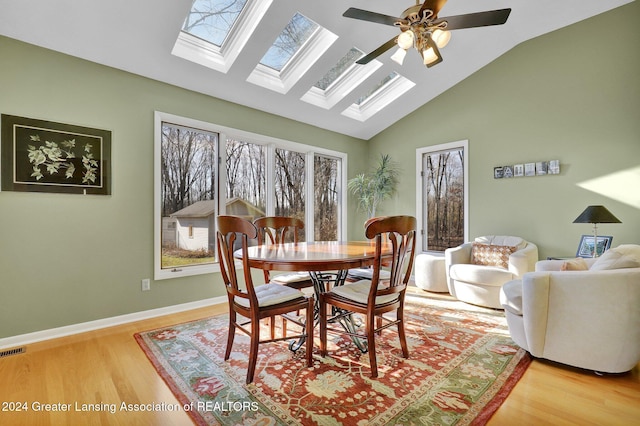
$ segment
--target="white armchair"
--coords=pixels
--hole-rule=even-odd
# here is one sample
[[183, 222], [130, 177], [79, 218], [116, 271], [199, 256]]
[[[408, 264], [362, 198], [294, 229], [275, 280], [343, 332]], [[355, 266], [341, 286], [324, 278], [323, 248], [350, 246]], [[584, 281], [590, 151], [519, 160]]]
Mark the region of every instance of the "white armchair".
[[533, 271], [538, 260], [538, 249], [536, 245], [514, 236], [483, 236], [454, 248], [445, 250], [445, 270], [450, 294], [458, 299], [468, 303], [498, 309], [502, 309], [500, 302], [500, 290], [503, 284], [509, 281], [520, 278], [527, 272]]
[[[608, 373], [618, 373], [631, 370], [640, 360], [640, 245], [625, 245], [609, 251], [597, 260], [586, 259], [587, 270], [559, 270], [568, 263], [561, 261], [540, 261], [536, 266], [536, 271], [525, 274], [522, 280], [515, 280], [503, 285], [501, 297], [511, 337], [516, 343], [534, 356], [581, 368]], [[619, 255], [617, 261], [611, 263], [611, 258], [621, 253], [625, 252], [622, 266]]]

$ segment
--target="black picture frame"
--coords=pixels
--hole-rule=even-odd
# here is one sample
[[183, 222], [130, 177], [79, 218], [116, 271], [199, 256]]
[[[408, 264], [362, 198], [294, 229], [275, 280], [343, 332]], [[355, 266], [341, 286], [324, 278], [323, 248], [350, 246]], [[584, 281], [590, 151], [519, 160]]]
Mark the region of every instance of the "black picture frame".
[[1, 191], [16, 191], [106, 195], [111, 195], [111, 131], [10, 115], [1, 114]]
[[[576, 254], [576, 257], [589, 258], [593, 258], [594, 246], [594, 235], [582, 235]], [[597, 255], [596, 257], [601, 255], [607, 250], [611, 247], [613, 236], [603, 236], [597, 235]]]

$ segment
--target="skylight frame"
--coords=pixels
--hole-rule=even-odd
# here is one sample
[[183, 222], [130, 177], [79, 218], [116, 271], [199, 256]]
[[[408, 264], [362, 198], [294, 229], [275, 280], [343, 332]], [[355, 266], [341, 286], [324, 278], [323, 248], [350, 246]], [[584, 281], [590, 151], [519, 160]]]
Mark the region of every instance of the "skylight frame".
[[181, 30], [171, 53], [174, 55], [226, 74], [238, 57], [274, 0], [253, 0], [247, 2], [230, 30], [221, 47]]
[[350, 66], [341, 74], [324, 90], [319, 88], [314, 85], [301, 97], [301, 100], [311, 104], [328, 110], [332, 108], [345, 97], [380, 68], [383, 64], [377, 60], [373, 60], [366, 65], [359, 65], [354, 63]]
[[292, 57], [283, 67], [280, 72], [268, 66], [258, 63], [250, 75], [248, 76], [247, 81], [257, 85], [282, 94], [286, 94], [313, 65], [330, 47], [339, 37], [321, 25], [317, 23], [318, 27]]
[[398, 73], [397, 76], [378, 89], [370, 95], [359, 105], [354, 102], [340, 114], [361, 122], [364, 122], [399, 98], [417, 84]]

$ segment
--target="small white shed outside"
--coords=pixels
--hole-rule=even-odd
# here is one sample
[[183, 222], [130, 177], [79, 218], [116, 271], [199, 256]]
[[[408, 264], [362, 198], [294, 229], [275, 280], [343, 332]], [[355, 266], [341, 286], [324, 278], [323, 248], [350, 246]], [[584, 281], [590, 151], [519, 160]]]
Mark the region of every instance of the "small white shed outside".
[[215, 243], [215, 200], [206, 200], [204, 201], [198, 201], [170, 215], [170, 216], [176, 220], [176, 245], [180, 248], [192, 251], [199, 250], [207, 250], [214, 251]]

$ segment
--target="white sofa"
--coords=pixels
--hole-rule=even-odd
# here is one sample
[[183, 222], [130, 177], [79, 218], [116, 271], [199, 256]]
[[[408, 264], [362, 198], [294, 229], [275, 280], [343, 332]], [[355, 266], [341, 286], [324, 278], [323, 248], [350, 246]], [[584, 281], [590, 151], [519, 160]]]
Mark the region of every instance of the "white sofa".
[[[538, 249], [536, 245], [519, 237], [511, 236], [483, 236], [477, 238], [472, 242], [468, 242], [456, 247], [445, 250], [445, 271], [450, 294], [462, 301], [473, 304], [498, 309], [502, 309], [500, 302], [500, 290], [503, 284], [509, 281], [520, 278], [527, 272], [533, 271], [538, 260]], [[496, 251], [487, 255], [486, 249]], [[502, 262], [495, 262], [501, 258]], [[485, 253], [480, 252], [485, 249]]]
[[[536, 266], [536, 271], [524, 274], [523, 280], [514, 280], [504, 285], [500, 294], [512, 340], [534, 356], [581, 368], [607, 373], [618, 373], [631, 370], [640, 360], [640, 245], [624, 245], [610, 250], [597, 259], [587, 259], [576, 262], [567, 262], [560, 260], [540, 261]], [[580, 270], [561, 270], [563, 265]], [[584, 270], [584, 265], [592, 269]]]

